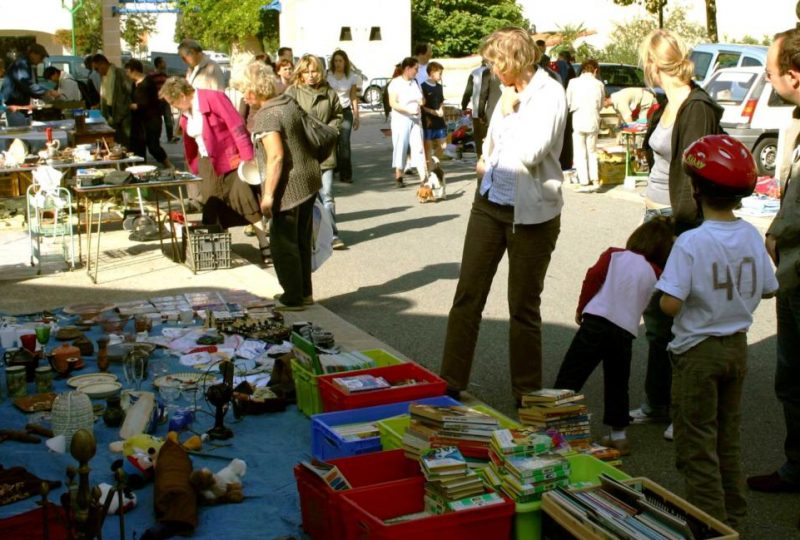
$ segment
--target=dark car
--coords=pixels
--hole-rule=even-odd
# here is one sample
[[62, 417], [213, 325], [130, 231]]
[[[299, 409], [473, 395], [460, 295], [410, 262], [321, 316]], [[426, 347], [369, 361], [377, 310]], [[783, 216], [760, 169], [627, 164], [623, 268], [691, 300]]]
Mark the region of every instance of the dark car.
[[[624, 88], [635, 87], [646, 87], [643, 71], [641, 68], [632, 65], [613, 63], [599, 63], [599, 78], [605, 85], [606, 96], [609, 96], [615, 92]], [[576, 63], [573, 66], [577, 75], [580, 75], [580, 64]]]

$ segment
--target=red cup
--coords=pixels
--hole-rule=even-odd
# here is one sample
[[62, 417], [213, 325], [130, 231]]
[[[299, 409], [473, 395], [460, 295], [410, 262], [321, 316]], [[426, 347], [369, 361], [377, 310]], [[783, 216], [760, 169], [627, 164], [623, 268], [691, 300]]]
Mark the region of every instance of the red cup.
[[32, 353], [36, 353], [35, 352], [37, 341], [36, 334], [25, 334], [20, 336], [19, 337], [20, 341], [23, 347]]

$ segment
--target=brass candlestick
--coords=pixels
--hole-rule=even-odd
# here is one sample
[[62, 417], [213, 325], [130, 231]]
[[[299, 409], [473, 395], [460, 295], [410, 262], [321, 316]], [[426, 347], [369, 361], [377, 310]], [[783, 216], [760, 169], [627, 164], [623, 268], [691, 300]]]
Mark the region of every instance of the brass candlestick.
[[[96, 442], [92, 433], [85, 429], [79, 429], [73, 436], [70, 446], [70, 454], [80, 463], [77, 470], [78, 476], [78, 482], [77, 491], [74, 486], [70, 489], [71, 495], [71, 506], [70, 511], [74, 525], [74, 538], [81, 540], [87, 540], [99, 537], [100, 533], [98, 525], [98, 520], [100, 507], [99, 500], [99, 488], [90, 485], [89, 474], [91, 470], [88, 463], [94, 456], [96, 452]], [[70, 472], [68, 468], [68, 477]]]

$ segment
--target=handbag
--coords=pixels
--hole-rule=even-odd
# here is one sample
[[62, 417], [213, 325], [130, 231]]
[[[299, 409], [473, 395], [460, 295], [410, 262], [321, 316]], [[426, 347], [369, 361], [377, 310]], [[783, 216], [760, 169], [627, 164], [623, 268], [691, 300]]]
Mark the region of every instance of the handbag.
[[298, 107], [300, 114], [304, 133], [313, 155], [320, 162], [325, 161], [332, 152], [338, 141], [338, 130], [322, 122], [313, 116], [305, 112], [302, 107]]

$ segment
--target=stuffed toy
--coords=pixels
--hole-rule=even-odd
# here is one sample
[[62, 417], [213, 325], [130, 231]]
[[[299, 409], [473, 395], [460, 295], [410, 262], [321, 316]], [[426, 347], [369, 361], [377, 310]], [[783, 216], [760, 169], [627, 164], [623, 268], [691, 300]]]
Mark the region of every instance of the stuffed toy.
[[[136, 495], [127, 489], [123, 490], [123, 513], [126, 513], [135, 507], [137, 502]], [[119, 509], [119, 497], [118, 493], [115, 493], [111, 500], [107, 511], [108, 515], [113, 515], [117, 513]], [[103, 504], [106, 500], [113, 486], [106, 483], [102, 483], [98, 485], [101, 493], [100, 500]]]
[[[139, 434], [125, 440], [122, 444], [123, 459], [114, 461], [111, 466], [112, 472], [121, 467], [126, 475], [126, 484], [132, 489], [138, 489], [153, 479], [154, 467], [159, 450], [164, 443], [164, 439], [144, 434]], [[112, 449], [119, 448], [118, 444], [115, 443]]]
[[202, 503], [208, 504], [239, 503], [244, 499], [242, 484], [242, 479], [246, 472], [246, 463], [240, 459], [235, 459], [227, 466], [214, 474], [207, 468], [193, 471], [189, 479], [191, 484], [198, 493]]

